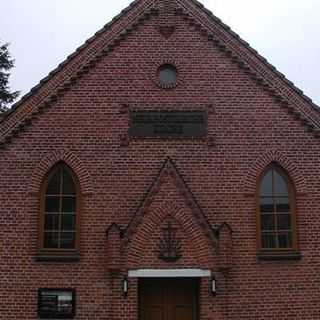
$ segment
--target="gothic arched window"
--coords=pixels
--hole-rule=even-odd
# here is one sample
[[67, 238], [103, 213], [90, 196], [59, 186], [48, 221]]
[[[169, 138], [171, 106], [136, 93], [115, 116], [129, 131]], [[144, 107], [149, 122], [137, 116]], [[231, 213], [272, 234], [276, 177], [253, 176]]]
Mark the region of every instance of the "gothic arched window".
[[61, 163], [54, 167], [47, 176], [43, 183], [41, 192], [40, 221], [40, 228], [39, 241], [40, 251], [44, 251], [47, 253], [57, 254], [66, 253], [74, 253], [78, 251], [79, 243], [79, 184], [73, 172], [65, 164]]
[[261, 178], [258, 190], [258, 221], [259, 249], [262, 251], [290, 251], [297, 250], [296, 214], [294, 188], [292, 183], [286, 173], [278, 166], [273, 164], [266, 169]]

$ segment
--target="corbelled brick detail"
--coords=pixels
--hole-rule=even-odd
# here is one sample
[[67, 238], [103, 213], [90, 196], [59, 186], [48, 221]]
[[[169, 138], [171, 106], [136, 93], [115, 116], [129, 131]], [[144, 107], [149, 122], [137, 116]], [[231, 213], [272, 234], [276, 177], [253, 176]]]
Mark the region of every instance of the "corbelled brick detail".
[[120, 271], [122, 266], [121, 244], [122, 232], [123, 232], [120, 227], [116, 224], [112, 223], [108, 228], [106, 232], [107, 239], [106, 250], [106, 257], [108, 257], [107, 262], [107, 270], [111, 273], [116, 273]]
[[[216, 46], [230, 58], [266, 91], [274, 97], [281, 106], [287, 108], [289, 113], [318, 138], [320, 137], [320, 113], [316, 105], [271, 65], [246, 43], [242, 40], [217, 18], [206, 10], [198, 11], [199, 2], [192, 0], [181, 3], [180, 1], [166, 1], [158, 0], [162, 15], [159, 19], [160, 27], [164, 25], [171, 27], [175, 24], [170, 24], [171, 16], [174, 9], [177, 15], [182, 15], [187, 22]], [[145, 0], [146, 6], [140, 1], [141, 9], [132, 20], [128, 19], [131, 23], [114, 35], [111, 31], [104, 33], [108, 25], [75, 52], [89, 50], [91, 54], [81, 65], [73, 61], [85, 57], [85, 53], [72, 55], [55, 70], [27, 95], [12, 108], [14, 112], [20, 105], [20, 110], [6, 115], [7, 121], [0, 123], [0, 132], [2, 136], [0, 143], [0, 150], [8, 143], [36, 118], [54, 103], [57, 99], [65, 94], [75, 82], [88, 72], [106, 55], [110, 54], [129, 34], [145, 21], [158, 14], [159, 10], [154, 2]], [[28, 101], [41, 96], [41, 92], [45, 93], [44, 97], [34, 105], [28, 106]], [[60, 79], [60, 83], [54, 83], [55, 75], [62, 75], [67, 72], [66, 77]], [[51, 83], [55, 85], [49, 92], [45, 92], [44, 88]], [[113, 38], [101, 39], [100, 35], [112, 34]], [[26, 106], [24, 108], [28, 112], [23, 112], [22, 108], [24, 101]], [[106, 41], [102, 48], [99, 42]], [[211, 20], [204, 16], [206, 12]], [[197, 4], [190, 7], [191, 2]], [[130, 6], [135, 7], [136, 1]], [[97, 44], [96, 48], [91, 42]], [[128, 13], [125, 9], [123, 14]]]
[[233, 259], [232, 261], [233, 253], [233, 247], [232, 234], [233, 232], [230, 226], [226, 223], [222, 223], [222, 224], [218, 226], [216, 230], [218, 237], [218, 247], [219, 261], [219, 265], [218, 269], [223, 272], [227, 272], [232, 268], [233, 264]]
[[[89, 39], [72, 54], [45, 78], [15, 105], [13, 107], [13, 112], [8, 114], [5, 122], [1, 123], [0, 130], [1, 134], [6, 134], [15, 127], [17, 123], [24, 119], [30, 119], [36, 114], [39, 107], [46, 108], [50, 103], [55, 101], [59, 90], [59, 94], [61, 94], [80, 77], [87, 72], [89, 68], [94, 67], [98, 59], [97, 52], [106, 54], [112, 50], [123, 36], [129, 33], [147, 18], [150, 16], [150, 10], [154, 7], [153, 1], [142, 1], [136, 0], [117, 17], [116, 17], [102, 29], [97, 32], [93, 37]], [[106, 43], [109, 46], [106, 48]]]

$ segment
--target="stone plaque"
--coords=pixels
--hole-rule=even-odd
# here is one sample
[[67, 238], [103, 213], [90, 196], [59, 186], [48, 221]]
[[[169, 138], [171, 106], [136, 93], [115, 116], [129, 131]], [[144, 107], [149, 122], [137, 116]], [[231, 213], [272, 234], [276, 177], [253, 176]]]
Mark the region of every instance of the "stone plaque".
[[129, 134], [134, 137], [204, 137], [207, 133], [207, 113], [204, 111], [132, 111], [130, 114], [130, 123]]

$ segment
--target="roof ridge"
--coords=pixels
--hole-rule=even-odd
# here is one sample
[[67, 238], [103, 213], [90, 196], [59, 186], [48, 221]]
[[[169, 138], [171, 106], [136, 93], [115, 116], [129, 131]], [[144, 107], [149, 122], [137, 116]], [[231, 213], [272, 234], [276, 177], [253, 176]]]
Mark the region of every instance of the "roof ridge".
[[[15, 111], [22, 105], [30, 98], [40, 91], [40, 89], [56, 76], [62, 69], [70, 63], [77, 57], [95, 41], [99, 39], [99, 37], [112, 28], [125, 14], [129, 13], [132, 9], [136, 7], [141, 3], [145, 2], [146, 3], [150, 2], [151, 6], [156, 0], [134, 0], [117, 15], [113, 18], [92, 36], [76, 49], [73, 53], [69, 54], [63, 62], [59, 63], [57, 67], [48, 73], [49, 74], [42, 79], [37, 84], [29, 90], [29, 92], [22, 96], [19, 101], [13, 104], [9, 110], [4, 114], [0, 118], [0, 133], [3, 133], [7, 130], [2, 130], [1, 126], [12, 114]], [[130, 24], [130, 22], [127, 23]]]
[[97, 36], [98, 36], [105, 31], [114, 23], [124, 14], [141, 0], [134, 0], [117, 15], [114, 17], [100, 29], [94, 33], [91, 37], [87, 39], [70, 54], [65, 58], [65, 60], [60, 63], [43, 78], [24, 95], [15, 103], [11, 107], [7, 112], [6, 116], [14, 110], [22, 103], [32, 94], [40, 88], [42, 84], [46, 82], [54, 75], [62, 69], [66, 64], [89, 44], [95, 40]]
[[[317, 117], [319, 117], [318, 122], [320, 121], [320, 106], [313, 102], [311, 98], [304, 94], [302, 90], [295, 86], [295, 85], [292, 81], [288, 80], [284, 74], [277, 70], [277, 68], [269, 62], [266, 58], [259, 54], [259, 52], [250, 46], [250, 44], [244, 40], [242, 38], [220, 19], [216, 16], [200, 2], [197, 0], [188, 0], [192, 3], [199, 8], [203, 12], [211, 19], [218, 24], [232, 36], [236, 41], [240, 41], [241, 44], [248, 50], [260, 61], [268, 68], [270, 72], [277, 75], [279, 79], [292, 89], [295, 93], [317, 112]], [[188, 1], [176, 0], [185, 8]]]

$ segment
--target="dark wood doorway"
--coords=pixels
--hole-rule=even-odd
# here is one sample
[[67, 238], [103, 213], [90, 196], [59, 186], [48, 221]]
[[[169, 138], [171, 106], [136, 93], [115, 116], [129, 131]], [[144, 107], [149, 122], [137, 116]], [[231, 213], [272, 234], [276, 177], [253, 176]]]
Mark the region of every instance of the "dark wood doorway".
[[198, 320], [199, 309], [198, 304], [199, 284], [197, 279], [183, 278], [159, 278], [155, 279], [139, 279], [139, 320]]

